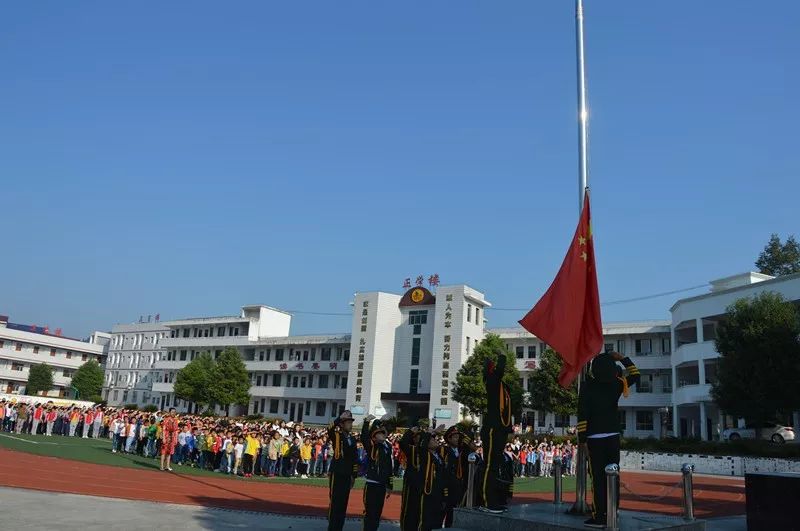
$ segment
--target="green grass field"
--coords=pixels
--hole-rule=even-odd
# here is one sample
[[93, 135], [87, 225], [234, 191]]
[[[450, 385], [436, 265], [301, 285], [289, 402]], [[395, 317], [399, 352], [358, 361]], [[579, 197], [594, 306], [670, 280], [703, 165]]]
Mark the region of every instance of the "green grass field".
[[[74, 437], [49, 437], [0, 433], [0, 447], [33, 454], [106, 465], [146, 470], [158, 470], [159, 464], [158, 460], [139, 456], [111, 452], [111, 442], [107, 439], [85, 439]], [[226, 478], [232, 481], [261, 481], [277, 483], [288, 483], [324, 487], [329, 486], [326, 478], [301, 479], [297, 478], [265, 478], [259, 476], [247, 479], [201, 470], [186, 466], [172, 466], [182, 474]], [[516, 493], [552, 492], [553, 486], [550, 478], [517, 478], [514, 483], [514, 489]], [[563, 487], [565, 492], [574, 488], [574, 477], [563, 477]], [[394, 487], [397, 492], [402, 489], [402, 479], [395, 478]], [[363, 488], [363, 479], [357, 479], [355, 488]]]

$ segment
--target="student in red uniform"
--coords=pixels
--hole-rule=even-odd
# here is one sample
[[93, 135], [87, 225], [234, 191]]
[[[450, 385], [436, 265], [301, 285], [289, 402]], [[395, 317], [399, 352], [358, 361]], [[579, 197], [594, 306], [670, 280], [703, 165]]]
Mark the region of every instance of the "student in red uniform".
[[82, 438], [88, 438], [88, 433], [94, 418], [92, 409], [89, 409], [84, 413], [83, 418], [84, 422], [83, 425]]
[[46, 429], [46, 436], [52, 436], [53, 427], [55, 422], [57, 418], [57, 413], [56, 409], [52, 405], [52, 403], [50, 403], [45, 415]]
[[38, 434], [38, 428], [40, 423], [43, 419], [44, 413], [44, 409], [41, 403], [37, 403], [33, 413], [32, 423], [31, 434], [36, 435]]

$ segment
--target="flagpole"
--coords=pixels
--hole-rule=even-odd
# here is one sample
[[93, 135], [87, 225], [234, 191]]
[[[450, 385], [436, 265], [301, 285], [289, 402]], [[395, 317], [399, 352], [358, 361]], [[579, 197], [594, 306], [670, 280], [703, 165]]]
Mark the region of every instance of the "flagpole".
[[[580, 218], [588, 182], [588, 119], [584, 43], [584, 21], [583, 0], [576, 0], [576, 40], [577, 62], [578, 112], [579, 133], [578, 144], [579, 153], [578, 168], [579, 172], [578, 181], [578, 214]], [[576, 500], [569, 512], [576, 514], [588, 514], [588, 506], [586, 502], [587, 484], [587, 469], [588, 457], [579, 444], [577, 453], [576, 472]], [[581, 372], [578, 383], [578, 394], [585, 380], [585, 366]]]

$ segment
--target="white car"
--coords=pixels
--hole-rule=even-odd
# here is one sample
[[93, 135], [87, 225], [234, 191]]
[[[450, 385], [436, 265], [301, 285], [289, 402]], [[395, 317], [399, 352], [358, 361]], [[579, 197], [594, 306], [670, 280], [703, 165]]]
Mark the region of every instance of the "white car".
[[[765, 440], [769, 440], [777, 444], [781, 444], [786, 442], [795, 440], [795, 434], [793, 428], [773, 423], [766, 422], [761, 425], [761, 439]], [[722, 435], [723, 440], [730, 441], [735, 441], [743, 439], [756, 439], [756, 427], [748, 426], [744, 428], [730, 428], [723, 430]]]

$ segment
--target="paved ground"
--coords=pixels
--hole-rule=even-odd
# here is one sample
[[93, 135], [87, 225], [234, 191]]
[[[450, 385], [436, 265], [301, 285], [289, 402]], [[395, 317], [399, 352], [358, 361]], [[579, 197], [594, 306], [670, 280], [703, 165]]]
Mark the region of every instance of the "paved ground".
[[[201, 529], [248, 529], [313, 531], [327, 529], [327, 521], [321, 518], [299, 517], [287, 517], [263, 513], [235, 511], [188, 505], [181, 505], [136, 501], [0, 487], [0, 495], [3, 510], [2, 529], [29, 530], [53, 529], [95, 531], [122, 530], [138, 531], [150, 531], [157, 528], [186, 530]], [[361, 521], [349, 520], [345, 526], [345, 531], [355, 531], [361, 529]], [[400, 527], [391, 523], [382, 523], [380, 531], [396, 530]]]
[[[160, 472], [154, 463], [152, 469], [134, 469], [49, 457], [0, 448], [0, 486], [137, 500], [269, 513], [323, 517], [327, 514], [328, 492], [326, 488], [297, 484], [292, 485], [221, 477]], [[624, 472], [621, 509], [649, 511], [665, 514], [681, 514], [680, 474]], [[701, 518], [744, 514], [744, 484], [742, 479], [698, 476], [695, 482], [695, 514]], [[514, 504], [553, 500], [549, 493], [525, 493], [514, 496]], [[393, 495], [386, 503], [383, 517], [395, 522], [399, 517], [399, 495]], [[361, 516], [363, 508], [360, 492], [354, 492], [350, 499], [348, 514], [353, 517]], [[574, 492], [567, 492], [564, 497], [567, 502], [574, 500]], [[536, 481], [551, 483], [550, 479], [542, 478]]]

